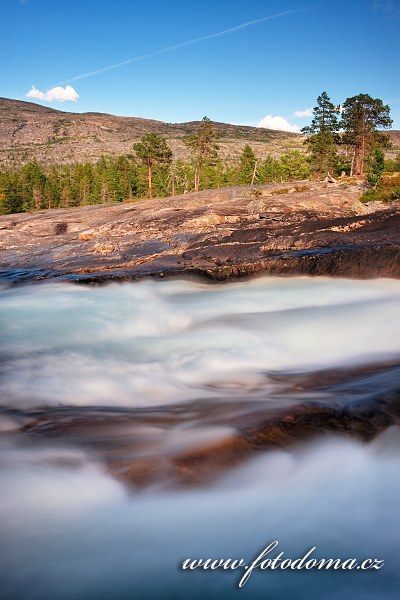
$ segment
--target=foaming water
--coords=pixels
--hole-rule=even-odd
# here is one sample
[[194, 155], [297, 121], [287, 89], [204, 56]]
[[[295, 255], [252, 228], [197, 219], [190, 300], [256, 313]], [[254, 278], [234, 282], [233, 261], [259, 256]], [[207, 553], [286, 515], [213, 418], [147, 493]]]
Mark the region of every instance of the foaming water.
[[[2, 597], [9, 599], [100, 600], [211, 598], [269, 598], [277, 600], [397, 598], [400, 581], [398, 562], [400, 519], [399, 428], [392, 424], [367, 444], [330, 434], [298, 445], [276, 447], [270, 452], [260, 450], [219, 470], [217, 476], [192, 488], [167, 485], [167, 462], [203, 447], [219, 448], [249, 422], [252, 427], [261, 414], [303, 404], [339, 406], [392, 393], [399, 384], [397, 366], [400, 353], [400, 341], [395, 328], [400, 321], [400, 282], [389, 280], [361, 281], [299, 278], [264, 278], [218, 286], [186, 281], [144, 282], [95, 288], [58, 284], [2, 290], [1, 301], [0, 527]], [[255, 571], [244, 588], [237, 588], [243, 572], [182, 571], [180, 564], [187, 558], [243, 558], [248, 564], [274, 539], [287, 557], [297, 558], [316, 545], [317, 558], [377, 558], [386, 562], [380, 571]], [[156, 472], [158, 476], [139, 486], [144, 474]]]
[[400, 321], [400, 283], [392, 280], [356, 281], [300, 278], [287, 279], [263, 278], [249, 282], [213, 286], [185, 281], [145, 282], [96, 288], [83, 288], [65, 284], [37, 286], [3, 292], [0, 303], [3, 320], [2, 346], [3, 350], [2, 383], [5, 396], [13, 406], [60, 405], [94, 405], [149, 406], [193, 399], [200, 395], [213, 397], [262, 388], [268, 388], [267, 373], [285, 371], [312, 371], [324, 368], [388, 360], [400, 355], [400, 338], [394, 334], [393, 326]]
[[270, 542], [277, 540], [286, 557], [301, 557], [312, 547], [317, 546], [316, 557], [385, 559], [383, 570], [374, 572], [256, 571], [239, 594], [247, 598], [267, 597], [276, 599], [295, 598], [397, 598], [399, 582], [398, 559], [400, 518], [398, 512], [400, 500], [398, 430], [392, 429], [370, 447], [335, 439], [311, 445], [297, 453], [282, 452], [261, 456], [211, 487], [195, 491], [130, 493], [88, 461], [61, 467], [65, 452], [59, 457], [60, 465], [43, 462], [43, 456], [38, 456], [36, 466], [30, 457], [16, 453], [13, 469], [3, 466], [0, 472], [2, 491], [1, 513], [2, 575], [6, 598], [108, 599], [113, 598], [234, 598], [239, 592], [237, 585], [243, 572], [219, 572], [181, 571], [178, 566], [186, 558], [243, 558], [249, 565]]

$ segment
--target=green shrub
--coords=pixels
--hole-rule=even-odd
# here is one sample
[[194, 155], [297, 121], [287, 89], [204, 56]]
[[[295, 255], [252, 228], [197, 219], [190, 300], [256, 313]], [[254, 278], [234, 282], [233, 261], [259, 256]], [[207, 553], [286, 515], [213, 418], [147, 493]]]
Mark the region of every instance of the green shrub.
[[392, 192], [392, 199], [396, 199], [394, 200], [400, 199], [400, 186], [398, 187], [396, 187]]
[[400, 199], [400, 172], [394, 173], [384, 173], [377, 184], [372, 188], [368, 189], [360, 198], [361, 202], [379, 201], [384, 202], [389, 202]]
[[365, 203], [378, 200], [380, 199], [375, 189], [369, 189], [361, 196], [360, 201], [363, 203]]

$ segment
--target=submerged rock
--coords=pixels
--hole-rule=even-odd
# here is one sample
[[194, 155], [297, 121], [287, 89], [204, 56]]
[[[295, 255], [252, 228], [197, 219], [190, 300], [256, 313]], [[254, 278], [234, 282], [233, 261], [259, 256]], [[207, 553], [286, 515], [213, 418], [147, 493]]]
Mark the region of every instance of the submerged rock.
[[13, 434], [23, 436], [23, 443], [76, 446], [90, 453], [96, 461], [102, 463], [110, 474], [127, 485], [142, 488], [155, 483], [174, 487], [180, 486], [203, 485], [223, 475], [233, 468], [261, 452], [280, 450], [288, 451], [311, 440], [331, 435], [348, 437], [368, 443], [389, 427], [400, 424], [400, 369], [394, 363], [373, 366], [295, 374], [276, 374], [277, 382], [285, 384], [276, 402], [269, 398], [253, 400], [245, 397], [232, 400], [199, 399], [174, 405], [142, 408], [66, 406], [28, 410], [7, 410], [3, 417], [21, 424], [19, 432]]

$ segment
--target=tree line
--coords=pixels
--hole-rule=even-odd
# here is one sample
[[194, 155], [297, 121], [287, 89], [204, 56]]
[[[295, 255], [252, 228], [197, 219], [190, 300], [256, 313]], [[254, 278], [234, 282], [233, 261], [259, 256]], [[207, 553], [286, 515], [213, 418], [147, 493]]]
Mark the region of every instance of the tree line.
[[330, 171], [336, 171], [337, 175], [342, 161], [346, 174], [364, 178], [366, 171], [371, 183], [376, 184], [384, 168], [384, 149], [390, 147], [390, 138], [381, 130], [391, 128], [392, 122], [389, 106], [384, 104], [381, 99], [373, 98], [367, 94], [361, 94], [346, 99], [343, 105], [334, 105], [325, 91], [317, 99], [317, 105], [313, 110], [313, 118], [311, 124], [301, 129], [302, 133], [309, 135], [305, 141], [308, 147], [311, 169], [317, 176]]
[[[219, 157], [202, 153], [199, 161], [172, 160], [165, 140], [154, 134], [146, 134], [138, 144], [144, 144], [135, 155], [131, 154], [118, 157], [103, 157], [95, 163], [44, 166], [32, 161], [17, 169], [4, 170], [0, 172], [0, 214], [55, 208], [68, 208], [92, 204], [113, 203], [155, 196], [162, 197], [227, 186], [300, 180], [309, 177], [310, 173], [307, 157], [299, 151], [289, 151], [278, 159], [271, 156], [259, 161], [252, 148], [247, 144], [236, 160], [223, 160]], [[150, 143], [155, 145], [150, 153], [144, 152]]]
[[334, 105], [324, 91], [318, 98], [311, 124], [304, 128], [306, 152], [290, 151], [277, 158], [270, 155], [263, 160], [259, 159], [250, 145], [246, 144], [237, 159], [223, 160], [219, 155], [218, 135], [211, 121], [205, 116], [195, 133], [183, 139], [191, 154], [190, 161], [174, 160], [172, 151], [164, 138], [154, 133], [146, 133], [133, 147], [134, 153], [116, 157], [103, 157], [96, 163], [44, 166], [32, 161], [19, 168], [0, 171], [0, 214], [52, 208], [65, 208], [156, 196], [160, 197], [232, 185], [249, 185], [298, 180], [330, 174], [339, 175], [344, 172], [348, 175], [364, 176], [366, 171], [371, 185], [376, 185], [384, 169], [400, 170], [400, 155], [390, 164], [384, 160], [383, 150], [388, 146], [388, 138], [380, 129], [390, 127], [389, 107], [365, 94], [347, 99], [341, 107]]

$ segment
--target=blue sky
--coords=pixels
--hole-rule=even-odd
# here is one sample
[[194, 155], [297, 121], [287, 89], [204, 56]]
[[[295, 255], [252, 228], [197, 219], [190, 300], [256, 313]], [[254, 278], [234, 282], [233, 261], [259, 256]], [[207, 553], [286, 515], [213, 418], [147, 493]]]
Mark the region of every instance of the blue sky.
[[29, 100], [63, 110], [75, 112], [93, 111], [179, 122], [201, 119], [205, 115], [216, 121], [254, 125], [261, 123], [294, 130], [310, 122], [307, 110], [314, 106], [318, 95], [325, 90], [335, 104], [342, 103], [346, 98], [362, 92], [381, 98], [390, 105], [395, 128], [400, 129], [400, 0], [303, 0], [190, 0], [120, 0], [106, 1], [84, 0], [0, 0], [1, 12], [0, 50], [1, 56], [0, 95], [21, 100]]

